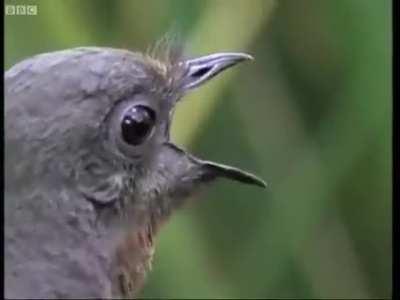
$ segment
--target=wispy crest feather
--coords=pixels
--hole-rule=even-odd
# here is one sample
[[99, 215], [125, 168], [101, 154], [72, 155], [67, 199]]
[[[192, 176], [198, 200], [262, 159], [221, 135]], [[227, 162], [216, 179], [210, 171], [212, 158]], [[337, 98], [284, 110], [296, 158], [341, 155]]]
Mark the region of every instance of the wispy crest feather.
[[147, 49], [144, 55], [149, 63], [151, 63], [156, 70], [168, 81], [167, 84], [172, 90], [178, 86], [176, 86], [184, 71], [180, 62], [185, 61], [184, 52], [184, 45], [180, 36], [175, 30], [173, 31], [171, 30], [162, 36], [160, 39]]
[[147, 50], [145, 54], [148, 58], [163, 65], [164, 67], [169, 68], [174, 66], [184, 59], [183, 54], [183, 43], [177, 33], [173, 32], [168, 32], [157, 41], [151, 46]]

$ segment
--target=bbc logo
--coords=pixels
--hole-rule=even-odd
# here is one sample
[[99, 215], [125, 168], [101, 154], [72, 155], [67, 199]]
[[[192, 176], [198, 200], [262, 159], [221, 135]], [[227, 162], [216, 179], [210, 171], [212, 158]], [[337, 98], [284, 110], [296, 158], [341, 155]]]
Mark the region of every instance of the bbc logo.
[[37, 15], [38, 10], [37, 9], [37, 5], [6, 5], [5, 8], [5, 14], [8, 15], [32, 15]]

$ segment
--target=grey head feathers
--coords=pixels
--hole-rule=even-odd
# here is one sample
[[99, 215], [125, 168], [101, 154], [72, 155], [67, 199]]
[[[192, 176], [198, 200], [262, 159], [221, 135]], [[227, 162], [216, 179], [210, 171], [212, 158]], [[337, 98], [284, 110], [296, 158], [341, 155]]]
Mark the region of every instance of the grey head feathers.
[[[174, 105], [187, 91], [201, 85], [227, 68], [243, 60], [252, 59], [249, 55], [238, 53], [224, 53], [214, 54], [190, 60], [180, 60], [176, 54], [170, 56], [164, 62], [147, 55], [121, 50], [91, 47], [74, 49], [36, 56], [17, 65], [6, 73], [6, 96], [10, 94], [14, 100], [6, 102], [6, 133], [14, 142], [22, 141], [20, 150], [30, 156], [36, 154], [35, 160], [19, 163], [30, 165], [36, 175], [41, 176], [48, 174], [54, 179], [60, 176], [75, 183], [85, 192], [98, 190], [96, 199], [101, 195], [110, 199], [98, 199], [101, 203], [112, 202], [121, 198], [118, 194], [138, 180], [148, 178], [147, 187], [154, 186], [161, 197], [163, 192], [184, 189], [183, 185], [187, 184], [194, 188], [198, 184], [221, 176], [248, 183], [263, 186], [263, 181], [248, 173], [237, 169], [201, 160], [176, 147], [171, 150], [169, 136], [169, 129]], [[153, 111], [156, 119], [151, 135], [141, 145], [130, 145], [123, 140], [121, 133], [121, 119], [126, 110], [135, 105], [147, 107]], [[169, 182], [152, 182], [153, 174], [162, 172], [170, 173]], [[162, 154], [166, 149], [176, 152], [175, 161], [170, 160], [162, 161], [166, 156]], [[188, 178], [187, 170], [193, 172], [193, 182], [181, 183], [177, 178]], [[187, 167], [178, 170], [172, 167], [181, 160], [186, 161]], [[133, 190], [132, 198], [137, 198]]]
[[[184, 58], [181, 52], [172, 50], [144, 54], [110, 48], [83, 47], [33, 56], [17, 64], [5, 73], [5, 170], [6, 282], [10, 288], [6, 294], [10, 297], [28, 297], [33, 293], [41, 297], [110, 297], [115, 289], [115, 280], [110, 278], [109, 268], [113, 260], [110, 253], [115, 252], [115, 241], [123, 232], [105, 224], [104, 230], [98, 230], [95, 220], [100, 214], [105, 222], [124, 219], [135, 232], [161, 222], [183, 203], [186, 198], [199, 187], [218, 178], [223, 177], [249, 184], [265, 187], [265, 182], [252, 174], [236, 168], [200, 159], [172, 143], [169, 132], [175, 106], [186, 93], [200, 86], [223, 71], [243, 61], [251, 59], [247, 54], [230, 52], [213, 54], [191, 59]], [[28, 275], [38, 274], [33, 282]], [[91, 278], [92, 285], [88, 284], [87, 278]], [[26, 289], [18, 288], [26, 285]]]

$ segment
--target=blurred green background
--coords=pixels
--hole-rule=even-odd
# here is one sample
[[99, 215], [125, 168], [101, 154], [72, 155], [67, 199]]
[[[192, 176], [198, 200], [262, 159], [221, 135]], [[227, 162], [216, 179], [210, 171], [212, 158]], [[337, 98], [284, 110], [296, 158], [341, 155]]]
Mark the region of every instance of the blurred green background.
[[392, 94], [391, 63], [392, 56], [391, 1], [377, 0], [286, 1], [252, 0], [163, 0], [102, 1], [6, 0], [7, 5], [37, 5], [37, 16], [5, 16], [5, 61], [7, 69], [18, 61], [34, 54], [79, 46], [101, 46], [145, 50], [168, 31], [177, 31], [184, 39], [189, 57], [219, 51], [247, 51], [257, 59], [229, 71], [190, 95], [178, 108], [173, 128], [173, 139], [201, 157], [239, 166], [256, 172], [269, 182], [269, 187], [265, 190], [221, 180], [199, 195], [184, 208], [175, 214], [159, 235], [153, 269], [143, 292], [142, 297], [197, 298], [257, 297], [263, 298], [388, 298], [391, 294], [392, 254], [391, 226], [392, 222], [391, 181]]

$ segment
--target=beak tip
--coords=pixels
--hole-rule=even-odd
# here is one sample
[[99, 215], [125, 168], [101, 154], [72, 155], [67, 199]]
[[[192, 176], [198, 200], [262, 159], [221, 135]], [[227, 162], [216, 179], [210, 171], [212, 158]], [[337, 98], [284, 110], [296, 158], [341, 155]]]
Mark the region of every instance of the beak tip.
[[248, 54], [243, 54], [245, 55], [245, 59], [247, 60], [254, 61], [255, 59], [252, 55]]
[[264, 181], [260, 179], [261, 180], [259, 180], [257, 185], [264, 189], [266, 189], [268, 186], [267, 182]]
[[255, 60], [253, 56], [249, 54], [245, 53], [234, 53], [234, 56], [236, 56], [236, 62], [250, 61], [254, 61]]

